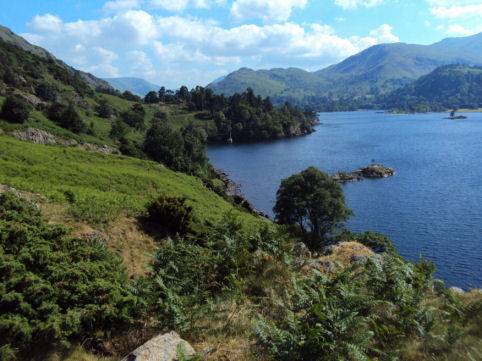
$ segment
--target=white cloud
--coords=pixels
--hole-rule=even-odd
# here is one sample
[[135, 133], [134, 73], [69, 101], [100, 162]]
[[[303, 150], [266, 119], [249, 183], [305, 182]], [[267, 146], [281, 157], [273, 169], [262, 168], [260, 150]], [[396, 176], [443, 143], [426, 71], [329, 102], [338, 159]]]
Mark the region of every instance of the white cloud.
[[142, 0], [112, 0], [106, 2], [103, 7], [103, 10], [107, 12], [116, 12], [134, 9], [137, 9], [141, 6]]
[[335, 0], [335, 4], [343, 8], [344, 9], [355, 9], [361, 7], [369, 8], [377, 6], [382, 4], [384, 0]]
[[384, 24], [379, 27], [371, 31], [370, 32], [370, 36], [375, 39], [376, 39], [377, 43], [391, 43], [398, 42], [400, 41], [399, 37], [393, 34], [393, 27], [387, 24]]
[[63, 21], [57, 16], [50, 14], [43, 15], [36, 15], [28, 25], [32, 30], [39, 32], [55, 32], [57, 33], [61, 31]]
[[161, 8], [168, 11], [175, 12], [182, 12], [188, 8], [203, 9], [207, 9], [214, 5], [224, 5], [226, 2], [226, 0], [151, 0], [150, 5], [155, 8]]
[[301, 9], [305, 7], [307, 3], [307, 0], [235, 0], [232, 5], [231, 10], [231, 15], [236, 19], [240, 20], [256, 18], [260, 18], [267, 22], [276, 21], [276, 22], [288, 20], [293, 10], [297, 8]]
[[462, 5], [440, 6], [435, 6], [431, 8], [431, 12], [436, 18], [443, 19], [454, 19], [476, 17], [482, 17], [482, 4], [481, 3], [477, 4]]
[[[92, 72], [99, 76], [142, 76], [151, 81], [169, 86], [205, 84], [207, 74], [221, 75], [243, 66], [262, 68], [294, 66], [316, 71], [378, 43], [399, 41], [391, 26], [384, 24], [363, 36], [342, 37], [332, 27], [322, 24], [299, 24], [292, 22], [258, 24], [246, 24], [230, 27], [221, 26], [215, 21], [179, 16], [155, 16], [142, 10], [129, 10], [96, 20], [65, 22], [53, 15], [36, 16], [29, 24], [29, 33], [25, 35], [29, 41], [44, 47], [60, 58], [80, 69]], [[172, 76], [168, 76], [168, 69], [172, 70]]]
[[480, 25], [473, 27], [469, 28], [465, 26], [458, 24], [450, 24], [446, 26], [440, 25], [437, 30], [443, 31], [447, 34], [449, 35], [456, 36], [468, 36], [476, 34], [482, 32], [482, 25], [478, 24]]

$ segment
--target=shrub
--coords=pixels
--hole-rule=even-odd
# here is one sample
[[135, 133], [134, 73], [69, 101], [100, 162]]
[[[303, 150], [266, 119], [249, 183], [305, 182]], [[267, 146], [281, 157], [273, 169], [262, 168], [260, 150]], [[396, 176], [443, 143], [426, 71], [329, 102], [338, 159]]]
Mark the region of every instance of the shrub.
[[1, 117], [12, 123], [24, 123], [28, 118], [30, 114], [31, 109], [29, 104], [21, 97], [17, 95], [9, 95], [6, 99], [2, 107], [1, 112]]
[[125, 138], [128, 132], [129, 131], [127, 126], [122, 120], [118, 119], [112, 123], [112, 127], [109, 136], [113, 139], [119, 140]]
[[125, 112], [121, 114], [122, 121], [129, 126], [138, 130], [143, 130], [145, 127], [145, 111], [142, 105], [140, 104], [134, 104], [130, 110]]
[[147, 208], [148, 216], [148, 220], [167, 233], [174, 235], [178, 234], [183, 235], [188, 232], [192, 221], [192, 207], [186, 204], [187, 199], [183, 198], [161, 196], [156, 200], [150, 203]]
[[103, 118], [108, 119], [112, 117], [114, 113], [114, 111], [112, 107], [105, 99], [101, 99], [98, 104], [96, 108], [96, 111], [99, 117]]
[[58, 103], [53, 103], [49, 109], [47, 114], [48, 118], [64, 128], [70, 130], [75, 133], [79, 133], [85, 130], [85, 124], [76, 110], [73, 104], [65, 105]]
[[57, 89], [53, 86], [47, 83], [40, 83], [35, 89], [36, 95], [41, 99], [44, 101], [48, 102], [52, 102], [56, 100], [57, 98]]
[[92, 336], [99, 331], [114, 330], [129, 322], [138, 310], [136, 299], [126, 286], [128, 279], [119, 258], [111, 254], [100, 241], [72, 238], [68, 237], [65, 228], [47, 224], [34, 206], [8, 192], [0, 197], [0, 354], [9, 356], [16, 349], [21, 354], [40, 344], [44, 349], [53, 346], [63, 345], [82, 336]]
[[386, 254], [383, 260], [368, 259], [365, 264], [358, 264], [330, 278], [319, 273], [314, 273], [310, 279], [299, 282], [295, 294], [284, 313], [287, 317], [270, 320], [260, 316], [256, 328], [257, 337], [264, 350], [278, 360], [361, 360], [376, 359], [385, 360], [400, 359], [401, 354], [400, 349], [412, 339], [426, 336], [433, 326], [433, 308], [425, 302], [432, 283], [433, 266], [425, 262], [414, 265], [404, 262], [400, 257]]

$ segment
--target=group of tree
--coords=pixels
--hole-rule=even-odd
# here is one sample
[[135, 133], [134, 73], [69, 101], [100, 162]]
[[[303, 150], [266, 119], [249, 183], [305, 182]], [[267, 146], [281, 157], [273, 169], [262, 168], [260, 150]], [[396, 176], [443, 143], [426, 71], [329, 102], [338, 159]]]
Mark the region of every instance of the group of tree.
[[152, 159], [160, 162], [172, 169], [200, 176], [206, 175], [208, 168], [208, 160], [206, 152], [206, 145], [207, 137], [205, 131], [202, 129], [191, 125], [181, 129], [176, 129], [166, 123], [166, 122], [154, 117], [151, 127], [147, 131], [144, 142], [143, 147], [144, 152]]
[[190, 110], [205, 113], [215, 121], [216, 132], [208, 135], [209, 141], [224, 142], [228, 140], [239, 142], [273, 139], [312, 133], [315, 120], [313, 112], [304, 112], [288, 103], [280, 107], [275, 107], [269, 97], [265, 98], [255, 95], [252, 88], [241, 94], [235, 94], [229, 97], [222, 95], [215, 94], [211, 89], [198, 86], [189, 91], [188, 87], [182, 86], [179, 90], [175, 91], [166, 90], [163, 86], [158, 93], [151, 91], [144, 97], [144, 102], [148, 104], [166, 103], [183, 104]]

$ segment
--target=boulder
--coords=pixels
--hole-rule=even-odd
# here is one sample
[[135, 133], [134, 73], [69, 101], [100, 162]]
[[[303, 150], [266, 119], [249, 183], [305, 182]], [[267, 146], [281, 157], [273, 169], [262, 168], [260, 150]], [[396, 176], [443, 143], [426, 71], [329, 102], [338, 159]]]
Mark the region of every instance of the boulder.
[[13, 132], [13, 136], [18, 139], [24, 141], [29, 141], [38, 144], [56, 144], [56, 137], [49, 133], [45, 131], [39, 129], [33, 128], [28, 128], [25, 130], [18, 130]]
[[193, 356], [195, 352], [191, 345], [186, 341], [180, 338], [180, 336], [175, 332], [171, 332], [166, 334], [160, 335], [153, 338], [126, 356], [122, 361], [172, 361], [179, 360], [180, 355], [187, 356]]

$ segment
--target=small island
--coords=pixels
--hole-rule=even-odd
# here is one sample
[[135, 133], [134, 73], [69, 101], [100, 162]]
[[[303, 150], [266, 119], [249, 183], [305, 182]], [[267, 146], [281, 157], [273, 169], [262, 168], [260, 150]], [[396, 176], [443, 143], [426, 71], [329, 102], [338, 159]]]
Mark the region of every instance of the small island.
[[395, 171], [391, 168], [386, 167], [380, 164], [371, 164], [371, 165], [358, 169], [348, 173], [346, 172], [339, 172], [332, 176], [335, 181], [342, 183], [360, 181], [367, 178], [371, 179], [384, 178], [389, 177], [395, 175]]
[[456, 111], [459, 109], [455, 109], [450, 112], [450, 116], [446, 119], [455, 120], [460, 120], [467, 119], [467, 117], [463, 115], [456, 115]]

